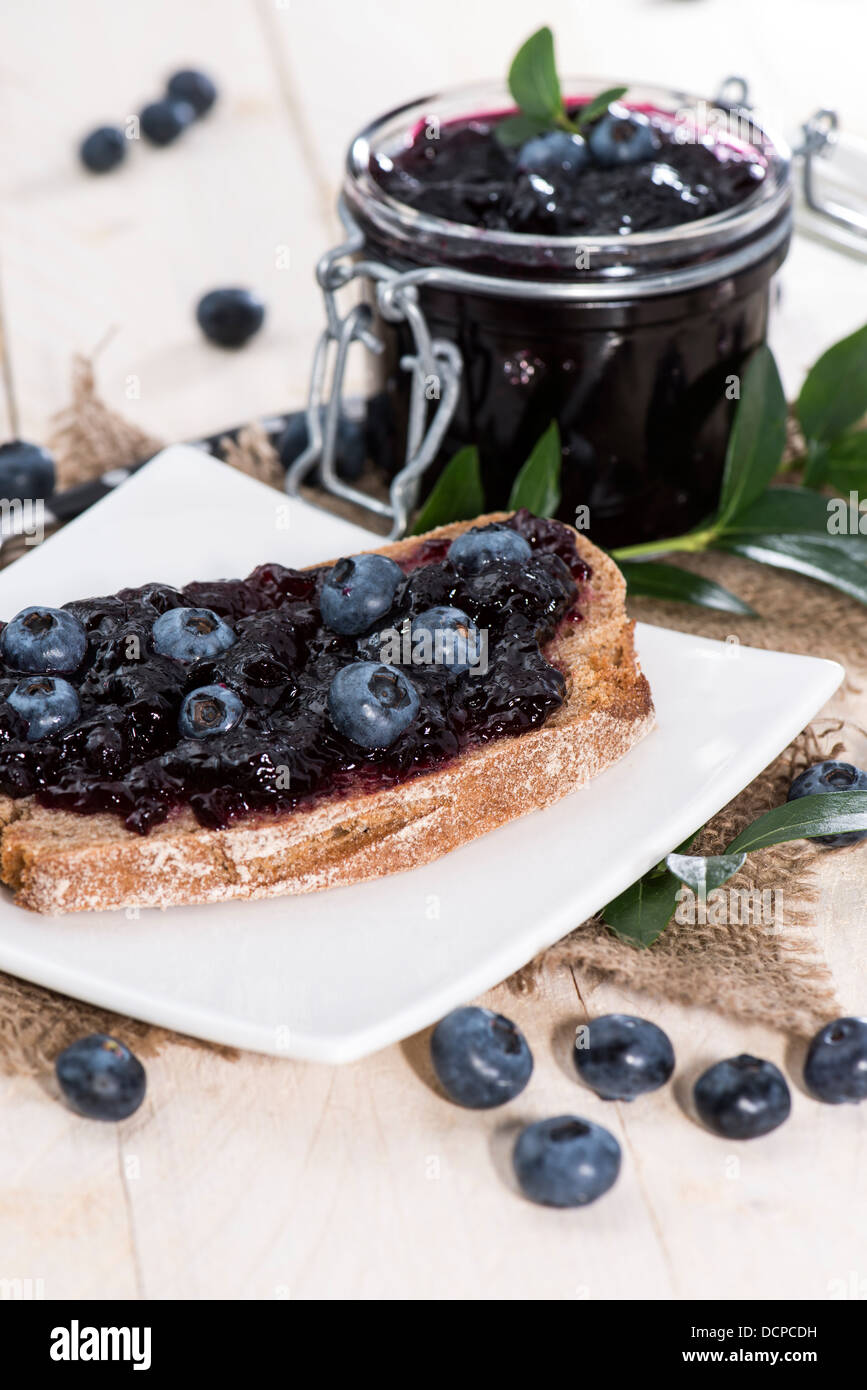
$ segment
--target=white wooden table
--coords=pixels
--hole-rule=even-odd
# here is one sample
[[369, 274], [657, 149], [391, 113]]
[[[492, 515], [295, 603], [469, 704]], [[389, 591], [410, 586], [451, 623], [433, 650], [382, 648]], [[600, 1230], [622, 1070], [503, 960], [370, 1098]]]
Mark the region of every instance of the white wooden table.
[[[40, 1279], [45, 1297], [212, 1298], [685, 1298], [866, 1296], [867, 1109], [818, 1107], [795, 1086], [793, 1119], [779, 1133], [735, 1151], [688, 1122], [677, 1104], [682, 1085], [711, 1060], [745, 1049], [783, 1062], [787, 1044], [769, 1028], [736, 1024], [701, 1010], [649, 1003], [606, 985], [590, 990], [564, 970], [546, 978], [538, 996], [517, 1001], [502, 987], [486, 999], [524, 1027], [537, 1059], [532, 1087], [507, 1111], [476, 1115], [448, 1105], [431, 1090], [423, 1037], [341, 1070], [170, 1045], [149, 1066], [149, 1098], [135, 1118], [115, 1129], [71, 1117], [36, 1081], [0, 1077], [0, 1279]], [[533, 21], [518, 0], [483, 4], [276, 0], [152, 0], [144, 7], [109, 0], [11, 0], [0, 35], [0, 314], [3, 349], [0, 434], [42, 438], [50, 415], [67, 401], [70, 355], [109, 340], [98, 358], [100, 388], [108, 401], [164, 439], [193, 437], [301, 402], [320, 306], [311, 266], [336, 232], [333, 203], [347, 137], [372, 114], [423, 91], [501, 72]], [[835, 105], [865, 135], [863, 0], [827, 0], [818, 23], [813, 0], [606, 0], [605, 5], [550, 0], [564, 68], [669, 82], [712, 92], [726, 72], [747, 73], [760, 105], [790, 131], [816, 106]], [[615, 1193], [587, 1211], [563, 1214], [532, 1207], [513, 1192], [506, 1159], [517, 1123], [574, 1109], [610, 1126], [624, 1147], [624, 1172]], [[648, 1013], [672, 1035], [682, 1082], [633, 1106], [606, 1105], [575, 1087], [567, 1053], [574, 1024], [615, 1008]], [[94, 124], [136, 111], [174, 67], [192, 63], [213, 72], [223, 93], [218, 108], [171, 151], [135, 148], [122, 171], [103, 180], [84, 177], [72, 156], [76, 139]], [[864, 320], [863, 268], [804, 242], [789, 259], [774, 336], [790, 389], [820, 349]], [[844, 902], [829, 861], [819, 923], [847, 1008], [867, 1012], [867, 946], [859, 910], [866, 875], [859, 865]], [[259, 288], [270, 306], [266, 329], [243, 354], [224, 354], [202, 343], [191, 309], [204, 289], [238, 281]]]

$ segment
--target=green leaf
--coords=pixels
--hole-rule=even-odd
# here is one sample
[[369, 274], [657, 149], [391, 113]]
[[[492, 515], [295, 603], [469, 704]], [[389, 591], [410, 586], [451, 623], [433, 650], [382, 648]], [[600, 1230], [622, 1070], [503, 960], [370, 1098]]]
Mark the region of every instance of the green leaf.
[[549, 27], [545, 26], [532, 35], [518, 51], [509, 70], [508, 83], [511, 94], [525, 116], [550, 124], [555, 122], [562, 113], [562, 97], [555, 59], [553, 34]]
[[771, 566], [790, 570], [831, 586], [867, 605], [867, 570], [858, 538], [845, 536], [819, 536], [763, 534], [741, 534], [737, 532], [717, 537], [713, 542], [713, 547], [749, 558]]
[[[632, 945], [642, 947], [650, 946], [664, 931], [675, 911], [682, 883], [662, 862], [608, 904], [602, 911], [603, 920], [619, 939]], [[690, 848], [697, 835], [696, 831], [678, 847], [678, 852]]]
[[859, 492], [867, 491], [867, 430], [843, 436], [830, 444], [827, 451], [827, 471], [834, 485], [840, 492], [847, 494], [852, 490]]
[[624, 87], [615, 87], [602, 92], [584, 105], [576, 116], [575, 122], [578, 128], [582, 132], [598, 118], [604, 114], [612, 103], [617, 101], [624, 96], [628, 89]]
[[412, 534], [420, 534], [441, 525], [456, 521], [469, 520], [481, 514], [485, 507], [477, 446], [467, 446], [458, 451], [448, 463], [433, 486], [416, 519]]
[[545, 517], [555, 515], [560, 499], [560, 481], [562, 457], [559, 429], [555, 420], [540, 438], [515, 479], [508, 502], [508, 508], [514, 511], [524, 506], [536, 516]]
[[740, 536], [746, 533], [813, 533], [828, 534], [828, 516], [827, 499], [806, 487], [780, 486], [770, 488], [746, 508], [739, 512], [733, 522], [726, 529], [737, 532]]
[[739, 834], [727, 848], [727, 855], [743, 851], [749, 852], [788, 841], [825, 835], [867, 830], [867, 791], [840, 791], [806, 796], [777, 807], [760, 817]]
[[806, 487], [812, 489], [822, 488], [827, 479], [827, 456], [828, 446], [816, 440], [807, 440], [807, 450], [803, 470], [803, 482]]
[[707, 608], [748, 616], [757, 616], [754, 610], [741, 599], [715, 582], [670, 565], [651, 562], [619, 561], [619, 567], [626, 580], [628, 593], [633, 596], [643, 596], [666, 600], [684, 601]]
[[797, 414], [807, 439], [830, 442], [867, 414], [867, 324], [850, 336], [834, 345], [821, 356], [807, 375], [797, 402]]
[[533, 119], [521, 113], [502, 118], [494, 128], [494, 133], [497, 140], [506, 147], [513, 147], [522, 145], [530, 139], [550, 129], [550, 122]]
[[668, 855], [665, 862], [670, 871], [683, 883], [690, 887], [699, 898], [706, 899], [707, 894], [723, 884], [741, 869], [746, 859], [746, 853], [738, 853], [713, 856], [699, 856], [683, 855], [676, 852]]
[[742, 378], [741, 393], [728, 446], [716, 526], [721, 527], [758, 499], [768, 486], [778, 469], [786, 442], [787, 405], [775, 361], [769, 349], [763, 345], [754, 353]]
[[620, 940], [636, 946], [646, 947], [652, 944], [664, 931], [675, 911], [681, 886], [680, 882], [669, 870], [655, 878], [650, 875], [645, 876], [606, 906], [603, 913], [604, 921]]

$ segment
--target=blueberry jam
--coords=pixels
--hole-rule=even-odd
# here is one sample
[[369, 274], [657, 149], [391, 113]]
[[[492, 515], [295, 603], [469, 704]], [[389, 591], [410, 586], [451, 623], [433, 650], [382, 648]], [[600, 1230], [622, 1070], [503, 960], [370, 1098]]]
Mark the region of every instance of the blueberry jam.
[[[507, 506], [515, 478], [553, 419], [563, 444], [559, 518], [574, 524], [581, 508], [593, 540], [608, 548], [679, 534], [701, 523], [717, 506], [736, 401], [730, 389], [766, 336], [772, 276], [785, 258], [791, 232], [792, 189], [788, 155], [757, 122], [710, 109], [703, 99], [657, 88], [634, 88], [581, 132], [546, 131], [509, 148], [495, 134], [511, 99], [500, 83], [411, 102], [369, 124], [350, 145], [342, 197], [362, 236], [361, 259], [410, 275], [431, 335], [456, 347], [463, 363], [455, 408], [424, 486], [429, 488], [452, 455], [469, 444], [478, 447], [485, 501], [491, 509]], [[410, 417], [410, 377], [401, 363], [416, 350], [410, 328], [389, 318], [379, 325], [386, 349], [378, 359], [374, 458], [387, 478], [404, 456]], [[573, 118], [597, 87], [576, 78], [567, 102]]]
[[[449, 561], [447, 541], [422, 542], [401, 565], [403, 574], [390, 611], [373, 626], [378, 632], [442, 605], [458, 608], [489, 635], [485, 674], [431, 664], [401, 667], [419, 700], [414, 716], [387, 747], [366, 749], [338, 732], [329, 715], [328, 695], [336, 673], [359, 659], [370, 634], [341, 636], [323, 625], [318, 598], [331, 566], [298, 572], [278, 564], [260, 565], [247, 579], [192, 583], [179, 590], [159, 583], [64, 605], [87, 633], [87, 650], [78, 668], [63, 675], [79, 698], [77, 718], [36, 737], [9, 698], [23, 677], [7, 658], [0, 666], [0, 791], [15, 798], [34, 794], [42, 805], [83, 813], [114, 812], [130, 830], [144, 834], [180, 807], [189, 806], [202, 826], [222, 827], [251, 810], [290, 810], [317, 797], [378, 789], [443, 764], [470, 745], [538, 727], [564, 702], [565, 678], [541, 653], [563, 619], [579, 617], [579, 591], [590, 575], [566, 527], [519, 511], [506, 524], [530, 544], [531, 557], [519, 563], [498, 558], [473, 573]], [[207, 610], [230, 629], [234, 640], [201, 658], [183, 645], [177, 657], [155, 650], [153, 628], [160, 616], [179, 608]], [[223, 727], [206, 736], [185, 736], [193, 691], [219, 703]]]
[[423, 127], [404, 151], [392, 156], [374, 155], [370, 173], [393, 198], [430, 215], [491, 230], [546, 236], [626, 235], [670, 227], [720, 213], [749, 197], [765, 174], [753, 151], [711, 144], [679, 142], [673, 121], [652, 113], [645, 129], [653, 133], [642, 158], [612, 167], [593, 154], [596, 130], [603, 134], [605, 117], [590, 129], [587, 158], [577, 165], [568, 158], [545, 159], [544, 146], [535, 141], [522, 148], [506, 147], [496, 138], [497, 116], [476, 117], [448, 124], [432, 140]]

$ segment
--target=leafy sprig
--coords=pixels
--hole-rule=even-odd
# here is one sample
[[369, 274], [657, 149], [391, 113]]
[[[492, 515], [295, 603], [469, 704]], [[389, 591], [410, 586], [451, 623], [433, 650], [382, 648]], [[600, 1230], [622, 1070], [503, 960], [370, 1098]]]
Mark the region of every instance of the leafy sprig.
[[683, 885], [688, 886], [700, 901], [727, 881], [743, 867], [748, 853], [784, 842], [867, 829], [867, 791], [842, 791], [808, 796], [784, 804], [762, 815], [740, 832], [721, 855], [705, 856], [684, 854], [697, 836], [693, 836], [602, 909], [603, 920], [620, 940], [638, 947], [649, 947], [662, 935], [674, 915]]
[[[477, 517], [486, 510], [477, 446], [466, 446], [453, 456], [438, 478], [417, 516], [412, 530], [414, 534], [420, 534], [434, 527]], [[552, 516], [559, 506], [562, 453], [559, 429], [555, 420], [537, 442], [515, 479], [508, 500], [508, 511], [526, 508], [538, 516]]]
[[[853, 428], [867, 412], [867, 326], [827, 350], [807, 375], [795, 409], [806, 440], [803, 455], [785, 466], [801, 476], [801, 486], [771, 486], [783, 466], [787, 435], [785, 399], [773, 355], [767, 346], [756, 350], [744, 375], [727, 453], [719, 506], [715, 515], [690, 534], [614, 550], [616, 560], [630, 562], [632, 593], [655, 593], [654, 566], [641, 564], [646, 557], [720, 549], [826, 583], [867, 605], [867, 517], [861, 532], [861, 513], [846, 517], [845, 527], [832, 528], [831, 511], [845, 509], [815, 490], [827, 482], [848, 498], [850, 493], [867, 494], [867, 430]], [[680, 593], [668, 595], [692, 602], [703, 601], [694, 589], [694, 577], [681, 570]]]
[[459, 450], [446, 465], [417, 515], [413, 529], [413, 534], [420, 534], [426, 531], [451, 522], [469, 520], [485, 511], [485, 502], [480, 470], [478, 449], [473, 445]]
[[[807, 377], [796, 407], [803, 427], [807, 421], [814, 432], [793, 471], [802, 470], [801, 485], [777, 482], [787, 442], [786, 403], [774, 357], [768, 347], [757, 348], [744, 373], [726, 456], [720, 499], [715, 513], [694, 530], [679, 536], [614, 549], [631, 595], [682, 601], [741, 616], [755, 616], [753, 608], [718, 583], [659, 560], [673, 554], [694, 554], [709, 550], [731, 553], [820, 581], [867, 605], [867, 514], [850, 511], [850, 495], [867, 496], [867, 430], [856, 425], [867, 410], [867, 326], [824, 353]], [[463, 449], [444, 470], [420, 514], [416, 531], [453, 520], [466, 520], [486, 509], [477, 452]], [[527, 507], [539, 515], [554, 515], [560, 498], [560, 435], [554, 422], [538, 442], [513, 484], [509, 508]], [[826, 496], [809, 483], [819, 459], [837, 498]], [[820, 440], [818, 431], [835, 432], [845, 420], [844, 433]], [[846, 514], [842, 527], [832, 525], [834, 510]], [[838, 386], [844, 397], [842, 404], [834, 399]]]
[[564, 103], [556, 62], [553, 32], [545, 25], [528, 38], [518, 51], [511, 65], [508, 76], [509, 90], [519, 109], [519, 114], [503, 118], [496, 126], [496, 136], [505, 145], [519, 145], [531, 138], [547, 131], [559, 129], [579, 135], [627, 91], [624, 86], [607, 90], [583, 105], [575, 118], [570, 117]]
[[[867, 522], [857, 510], [838, 533], [830, 525], [829, 507], [849, 505], [849, 494], [867, 495], [867, 326], [826, 351], [807, 375], [795, 409], [806, 443], [796, 466], [802, 473], [802, 486], [777, 484], [786, 445], [786, 404], [776, 365], [768, 347], [758, 348], [745, 371], [727, 452], [718, 508], [713, 516], [683, 536], [622, 548], [613, 552], [626, 578], [629, 592], [661, 599], [678, 599], [736, 615], [753, 616], [753, 610], [735, 595], [710, 580], [657, 560], [655, 556], [711, 550], [726, 551], [823, 581], [867, 605]], [[807, 796], [769, 811], [743, 830], [719, 856], [689, 855], [695, 834], [603, 909], [603, 920], [621, 940], [643, 948], [653, 944], [672, 920], [683, 884], [703, 898], [741, 869], [747, 853], [782, 842], [867, 829], [867, 791]], [[416, 530], [455, 519], [468, 519], [485, 509], [477, 450], [467, 448], [456, 455], [441, 476], [420, 515]], [[527, 507], [539, 515], [553, 515], [559, 503], [561, 462], [558, 426], [552, 422], [517, 476], [509, 500], [509, 508]], [[831, 498], [816, 489], [826, 482], [844, 495]]]

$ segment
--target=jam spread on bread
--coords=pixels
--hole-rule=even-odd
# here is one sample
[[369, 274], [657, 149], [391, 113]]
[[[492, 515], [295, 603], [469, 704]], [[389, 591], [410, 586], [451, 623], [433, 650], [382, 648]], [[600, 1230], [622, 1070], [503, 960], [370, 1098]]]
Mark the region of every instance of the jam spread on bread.
[[[428, 215], [493, 231], [546, 236], [630, 235], [680, 225], [723, 212], [752, 195], [767, 173], [754, 149], [707, 138], [685, 140], [675, 118], [665, 113], [618, 107], [621, 119], [611, 112], [597, 120], [584, 139], [553, 131], [520, 145], [505, 144], [496, 135], [501, 116], [481, 114], [447, 123], [433, 140], [423, 124], [405, 148], [387, 155], [372, 155], [370, 174], [391, 197]], [[572, 118], [581, 118], [580, 105], [570, 111]]]
[[[130, 830], [143, 834], [186, 805], [204, 827], [223, 827], [252, 811], [287, 812], [318, 797], [372, 791], [444, 765], [470, 746], [537, 727], [564, 703], [565, 681], [541, 650], [565, 619], [580, 617], [581, 587], [590, 576], [568, 527], [521, 511], [502, 523], [464, 531], [453, 542], [433, 536], [393, 561], [382, 555], [346, 557], [333, 565], [298, 572], [278, 564], [261, 565], [247, 579], [191, 583], [180, 589], [157, 583], [66, 604], [62, 609], [26, 608], [0, 630], [0, 791], [11, 797], [35, 796], [43, 806], [83, 813], [115, 813]], [[410, 651], [408, 665], [392, 654]], [[484, 663], [477, 660], [483, 636]]]

